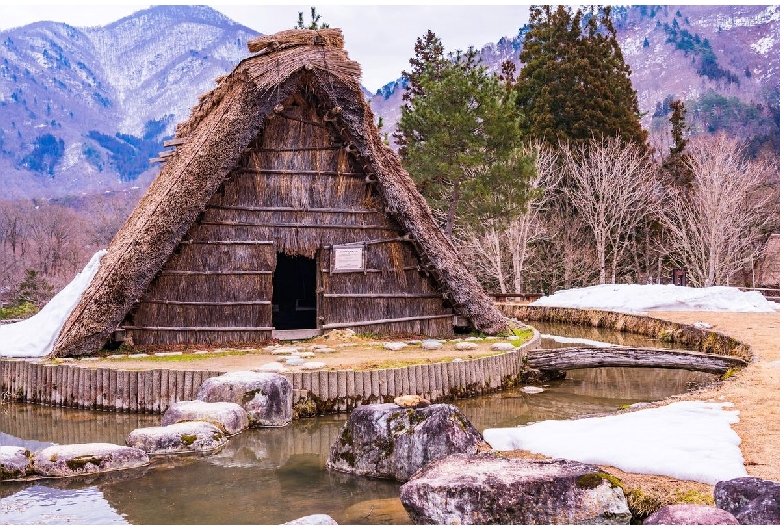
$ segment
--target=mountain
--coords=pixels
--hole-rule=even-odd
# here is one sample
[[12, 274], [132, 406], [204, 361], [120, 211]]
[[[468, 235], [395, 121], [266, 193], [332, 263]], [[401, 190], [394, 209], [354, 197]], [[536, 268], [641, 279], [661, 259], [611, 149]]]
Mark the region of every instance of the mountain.
[[[179, 121], [186, 118], [199, 95], [213, 88], [215, 78], [229, 71], [248, 54], [245, 41], [259, 34], [206, 6], [160, 6], [140, 11], [104, 27], [76, 28], [62, 23], [40, 22], [0, 33], [0, 198], [60, 197], [146, 187], [158, 170], [148, 164]], [[632, 80], [637, 91], [644, 124], [657, 147], [668, 142], [669, 103], [678, 97], [685, 100], [694, 134], [722, 129], [751, 141], [754, 153], [766, 148], [780, 154], [780, 6], [723, 6], [638, 6], [613, 8], [613, 15], [624, 56], [632, 68]], [[383, 122], [382, 131], [390, 140], [400, 114], [404, 80], [398, 78], [370, 97], [373, 111]], [[522, 27], [515, 36], [504, 37], [480, 50], [483, 62], [496, 70], [505, 59], [517, 61], [527, 27]]]
[[160, 6], [141, 11], [104, 27], [77, 28], [61, 23], [43, 22], [0, 32], [0, 172], [3, 176], [3, 198], [57, 196], [147, 185], [158, 169], [149, 166], [148, 159], [160, 150], [163, 138], [171, 135], [176, 123], [186, 118], [199, 95], [213, 87], [215, 78], [231, 70], [235, 64], [247, 55], [246, 41], [259, 33], [229, 19], [211, 8], [193, 6]]
[[[658, 148], [668, 145], [670, 103], [677, 98], [685, 100], [693, 135], [723, 129], [740, 138], [750, 139], [753, 153], [766, 149], [780, 154], [780, 6], [690, 6], [638, 6], [613, 8], [613, 16], [624, 57], [632, 69], [632, 83], [637, 91], [643, 124], [651, 133], [651, 139]], [[392, 134], [399, 118], [404, 79], [399, 79], [378, 90], [371, 102], [372, 110], [383, 119], [383, 131]], [[483, 63], [497, 71], [504, 60], [511, 59], [520, 67], [517, 59], [527, 28], [523, 27], [513, 38], [504, 38], [483, 48], [480, 53]]]

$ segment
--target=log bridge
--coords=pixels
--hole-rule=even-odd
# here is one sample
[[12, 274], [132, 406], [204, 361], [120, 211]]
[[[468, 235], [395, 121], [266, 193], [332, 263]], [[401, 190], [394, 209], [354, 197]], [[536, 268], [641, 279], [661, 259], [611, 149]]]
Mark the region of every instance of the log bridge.
[[609, 367], [667, 368], [693, 370], [716, 374], [724, 374], [730, 369], [740, 369], [748, 364], [738, 357], [715, 355], [681, 350], [623, 347], [614, 347], [574, 347], [532, 350], [526, 353], [526, 367], [546, 371], [563, 371], [588, 368]]

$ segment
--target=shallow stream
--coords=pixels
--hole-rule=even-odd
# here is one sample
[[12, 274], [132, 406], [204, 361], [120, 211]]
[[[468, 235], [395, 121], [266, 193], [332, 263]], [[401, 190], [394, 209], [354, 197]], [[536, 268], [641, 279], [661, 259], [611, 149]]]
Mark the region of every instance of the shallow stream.
[[[346, 414], [299, 420], [286, 428], [251, 430], [234, 437], [220, 453], [209, 456], [156, 457], [148, 468], [70, 479], [0, 483], [0, 523], [17, 524], [276, 524], [314, 513], [327, 513], [343, 524], [388, 524], [409, 522], [398, 499], [399, 484], [389, 481], [365, 479], [324, 470], [328, 451], [346, 419]], [[543, 393], [528, 395], [517, 389], [455, 403], [480, 431], [488, 427], [513, 426], [546, 419], [563, 419], [586, 414], [610, 412], [623, 405], [666, 398], [712, 380], [714, 376], [681, 370], [600, 368], [568, 372], [567, 379], [547, 384]], [[109, 442], [123, 444], [125, 435], [135, 428], [159, 425], [159, 416], [123, 414], [56, 408], [24, 404], [0, 405], [0, 445], [20, 445], [35, 450], [54, 443]], [[582, 336], [589, 339], [638, 346], [660, 346], [636, 335], [585, 335], [583, 328], [565, 329], [539, 326], [541, 332], [553, 335]], [[645, 340], [644, 344], [619, 341]]]

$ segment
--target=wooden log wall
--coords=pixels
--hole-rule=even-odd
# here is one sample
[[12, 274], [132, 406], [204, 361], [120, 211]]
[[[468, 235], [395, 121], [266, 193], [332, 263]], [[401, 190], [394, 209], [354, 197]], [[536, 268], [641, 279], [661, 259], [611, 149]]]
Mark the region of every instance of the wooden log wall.
[[[314, 404], [317, 413], [346, 412], [361, 404], [390, 402], [399, 395], [419, 394], [433, 401], [439, 401], [494, 392], [517, 383], [524, 374], [526, 352], [539, 347], [540, 338], [537, 332], [533, 339], [516, 351], [472, 360], [407, 366], [400, 368], [361, 371], [343, 370], [285, 373], [294, 388], [294, 403], [309, 401]], [[7, 400], [75, 408], [155, 414], [163, 413], [174, 402], [192, 400], [203, 381], [225, 372], [186, 370], [119, 370], [104, 368], [93, 369], [66, 365], [47, 365], [36, 362], [4, 359], [0, 361], [0, 394]]]
[[[278, 253], [317, 259], [317, 327], [359, 327], [361, 332], [437, 336], [453, 335], [452, 310], [425, 270], [413, 241], [401, 241], [402, 231], [387, 213], [373, 180], [352, 153], [349, 145], [317, 111], [317, 103], [297, 95], [284, 102], [284, 111], [269, 118], [263, 132], [248, 149], [236, 168], [211, 199], [206, 208], [140, 300], [135, 305], [121, 327], [129, 331], [134, 345], [255, 343], [270, 340], [273, 327], [273, 277]], [[335, 245], [368, 242], [364, 249], [366, 271], [338, 273], [332, 270], [331, 246]], [[362, 294], [371, 297], [347, 297]]]

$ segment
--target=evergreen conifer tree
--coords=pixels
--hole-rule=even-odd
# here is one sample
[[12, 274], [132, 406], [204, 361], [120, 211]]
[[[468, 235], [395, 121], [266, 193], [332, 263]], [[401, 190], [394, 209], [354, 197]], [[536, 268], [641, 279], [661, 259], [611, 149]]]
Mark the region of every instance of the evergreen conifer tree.
[[529, 28], [520, 57], [524, 65], [519, 74], [517, 83], [518, 99], [524, 117], [522, 131], [532, 138], [541, 139], [554, 145], [569, 141], [579, 142], [601, 137], [619, 137], [625, 141], [645, 145], [647, 133], [640, 126], [637, 96], [630, 82], [630, 67], [625, 63], [610, 16], [610, 7], [585, 12], [581, 9], [573, 10], [565, 6], [531, 6]]

